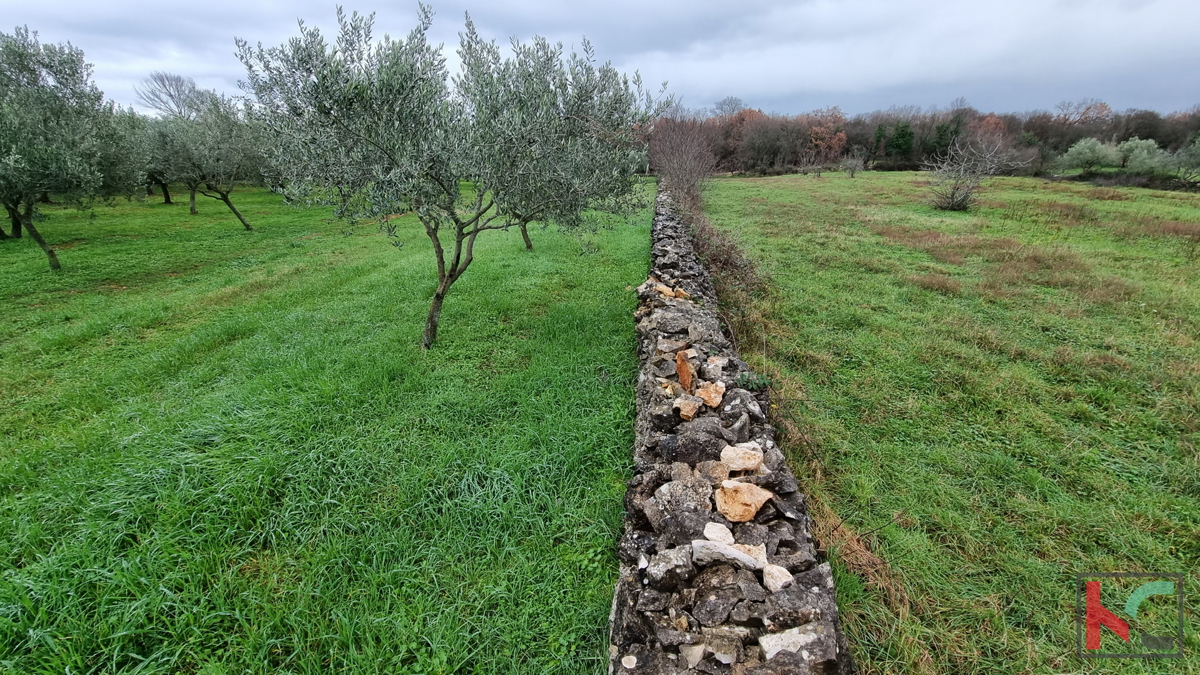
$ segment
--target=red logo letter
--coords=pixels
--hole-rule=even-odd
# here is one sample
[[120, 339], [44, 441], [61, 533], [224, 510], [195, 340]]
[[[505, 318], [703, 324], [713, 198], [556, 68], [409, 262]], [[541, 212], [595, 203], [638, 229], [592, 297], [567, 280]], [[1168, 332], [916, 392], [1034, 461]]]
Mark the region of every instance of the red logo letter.
[[1100, 626], [1105, 626], [1114, 632], [1125, 641], [1129, 642], [1129, 625], [1103, 606], [1100, 601], [1101, 581], [1085, 581], [1086, 591], [1086, 633], [1085, 648], [1091, 650], [1100, 650], [1101, 640]]

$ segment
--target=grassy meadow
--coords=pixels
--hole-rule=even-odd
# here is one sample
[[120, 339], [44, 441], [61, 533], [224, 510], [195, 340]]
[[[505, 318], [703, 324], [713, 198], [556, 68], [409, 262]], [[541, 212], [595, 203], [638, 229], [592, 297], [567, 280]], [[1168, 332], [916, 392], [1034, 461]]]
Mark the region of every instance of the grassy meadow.
[[202, 200], [199, 217], [157, 198], [82, 211], [50, 205], [39, 228], [59, 252], [64, 271], [54, 275], [32, 240], [0, 241], [0, 673], [603, 673], [608, 612], [617, 565], [613, 555], [632, 440], [634, 353], [631, 286], [642, 282], [647, 267], [649, 216], [580, 239], [534, 229], [535, 252], [525, 251], [518, 231], [482, 234], [475, 263], [448, 296], [435, 348], [419, 349], [421, 328], [436, 279], [429, 242], [413, 217], [396, 218], [400, 250], [374, 224], [348, 225], [319, 210], [295, 210], [267, 191], [246, 189], [233, 197], [257, 231], [247, 233], [221, 204]]
[[[864, 673], [933, 673], [1200, 672], [1197, 612], [1200, 553], [1200, 250], [1182, 234], [1200, 220], [1200, 195], [1019, 178], [992, 178], [971, 213], [941, 213], [928, 206], [928, 177], [918, 172], [718, 179], [704, 197], [709, 220], [738, 239], [772, 282], [746, 306], [725, 306], [746, 361], [774, 378], [776, 422], [785, 428], [788, 451], [837, 568], [840, 604], [856, 658]], [[1083, 661], [1075, 656], [1075, 573], [1141, 571], [1186, 573], [1185, 660]], [[1148, 630], [1171, 617], [1169, 600], [1138, 616]], [[1106, 630], [1103, 646], [1116, 652], [1122, 641]], [[1123, 600], [1105, 595], [1106, 606], [1120, 610]]]

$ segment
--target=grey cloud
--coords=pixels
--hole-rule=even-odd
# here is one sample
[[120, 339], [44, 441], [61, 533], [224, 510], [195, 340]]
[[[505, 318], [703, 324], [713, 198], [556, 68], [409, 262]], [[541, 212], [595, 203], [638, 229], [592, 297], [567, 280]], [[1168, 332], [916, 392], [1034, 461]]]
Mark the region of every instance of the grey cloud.
[[[445, 43], [450, 57], [467, 8], [481, 30], [500, 41], [540, 34], [576, 48], [582, 35], [592, 40], [600, 57], [628, 70], [639, 69], [649, 84], [669, 79], [672, 91], [691, 106], [703, 106], [730, 94], [765, 110], [791, 113], [835, 104], [852, 113], [898, 104], [943, 104], [961, 94], [983, 109], [1016, 110], [1051, 107], [1062, 99], [1098, 96], [1118, 108], [1182, 109], [1200, 103], [1200, 76], [1192, 63], [1195, 45], [1200, 43], [1200, 6], [1192, 0], [1013, 0], [1002, 2], [861, 0], [755, 1], [748, 2], [611, 0], [550, 3], [531, 0], [469, 4], [436, 2], [435, 39]], [[96, 79], [112, 99], [133, 103], [133, 86], [152, 69], [194, 76], [200, 84], [232, 92], [243, 72], [233, 53], [233, 36], [275, 45], [295, 33], [297, 17], [328, 31], [334, 27], [334, 5], [307, 0], [292, 3], [215, 0], [199, 5], [163, 5], [140, 0], [131, 3], [0, 0], [0, 13], [9, 25], [27, 24], [51, 41], [69, 40], [83, 48], [96, 67]], [[377, 33], [405, 34], [414, 22], [416, 3], [378, 7], [346, 5], [346, 10], [377, 11]]]

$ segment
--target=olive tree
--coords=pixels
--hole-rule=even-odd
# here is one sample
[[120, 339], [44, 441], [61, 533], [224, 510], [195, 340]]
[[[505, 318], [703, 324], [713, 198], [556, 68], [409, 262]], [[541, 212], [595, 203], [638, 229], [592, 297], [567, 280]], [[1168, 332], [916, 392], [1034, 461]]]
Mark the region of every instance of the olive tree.
[[1098, 168], [1116, 166], [1121, 163], [1121, 153], [1113, 146], [1102, 142], [1094, 138], [1088, 137], [1080, 140], [1070, 147], [1058, 160], [1059, 169], [1082, 169], [1085, 174]]
[[537, 39], [528, 44], [513, 43], [513, 55], [504, 58], [496, 45], [480, 38], [469, 19], [460, 41], [461, 73], [451, 81], [439, 48], [427, 41], [433, 13], [422, 4], [418, 24], [404, 39], [372, 39], [372, 18], [338, 12], [339, 34], [335, 45], [329, 45], [319, 31], [301, 24], [299, 36], [276, 48], [253, 47], [239, 39], [239, 54], [249, 73], [245, 88], [254, 95], [278, 156], [270, 158], [286, 191], [293, 199], [333, 205], [342, 217], [375, 217], [414, 212], [432, 245], [438, 277], [422, 337], [423, 348], [434, 344], [445, 297], [474, 261], [476, 239], [483, 233], [542, 220], [577, 227], [586, 208], [629, 201], [635, 193], [634, 171], [645, 162], [637, 125], [647, 123], [653, 103], [635, 77], [632, 83], [609, 65], [596, 66], [590, 51], [564, 59], [559, 46]]
[[1122, 166], [1126, 173], [1145, 176], [1169, 176], [1174, 172], [1174, 168], [1171, 154], [1161, 149], [1155, 140], [1151, 139], [1142, 140], [1136, 136], [1116, 146], [1122, 160]]
[[243, 105], [234, 99], [224, 96], [212, 96], [191, 125], [190, 132], [183, 136], [192, 143], [181, 173], [189, 186], [198, 181], [202, 183], [202, 189], [193, 189], [192, 206], [194, 214], [195, 192], [224, 203], [248, 231], [253, 229], [242, 213], [236, 208], [230, 196], [239, 183], [262, 180], [263, 158], [260, 129]]
[[39, 197], [52, 192], [79, 200], [98, 196], [129, 195], [145, 181], [141, 173], [144, 146], [137, 142], [139, 121], [133, 113], [104, 102], [102, 93], [91, 80], [91, 66], [84, 61], [83, 51], [69, 44], [40, 44], [36, 33], [19, 27], [11, 35], [0, 32], [0, 199], [12, 223], [12, 239], [27, 231], [46, 254], [51, 269], [61, 269], [56, 253], [36, 227]]
[[182, 181], [188, 186], [190, 195], [190, 214], [197, 215], [195, 196], [203, 181], [196, 178], [187, 155], [197, 137], [193, 132], [200, 117], [218, 96], [215, 91], [199, 88], [192, 78], [155, 70], [135, 90], [139, 103], [159, 115], [148, 124], [146, 139], [149, 159], [146, 171], [148, 182], [160, 186], [165, 204], [172, 204], [169, 183]]
[[199, 108], [187, 116], [166, 116], [151, 123], [149, 166], [154, 175], [164, 182], [181, 182], [188, 188], [190, 214], [197, 214], [196, 199], [198, 194], [218, 200], [225, 204], [247, 230], [252, 230], [251, 225], [233, 203], [231, 195], [239, 183], [260, 181], [262, 177], [263, 155], [261, 128], [241, 103], [235, 99], [210, 92], [201, 92]]
[[[635, 203], [632, 176], [644, 162], [645, 146], [635, 134], [635, 124], [644, 113], [636, 87], [631, 87], [615, 68], [594, 66], [594, 51], [585, 38], [582, 56], [574, 54], [564, 60], [561, 46], [535, 36], [528, 44], [512, 41], [510, 58], [502, 58], [497, 44], [481, 39], [469, 19], [458, 50], [465, 67], [453, 80], [453, 91], [467, 119], [468, 143], [479, 178], [493, 195], [502, 224], [519, 226], [527, 249], [532, 250], [527, 228], [531, 222], [554, 223], [569, 229], [579, 226], [587, 209], [595, 207], [616, 211]], [[503, 150], [493, 149], [498, 135], [505, 140]]]
[[[147, 162], [146, 173], [148, 185], [159, 185], [165, 204], [173, 204], [169, 184], [181, 180], [178, 174], [174, 131], [176, 120], [171, 118], [150, 118], [146, 120], [144, 142], [147, 149]], [[192, 210], [193, 216], [195, 212], [193, 199]], [[148, 186], [148, 194], [152, 193]]]
[[1186, 184], [1193, 185], [1200, 181], [1200, 134], [1197, 134], [1192, 143], [1178, 150], [1172, 158], [1177, 177]]

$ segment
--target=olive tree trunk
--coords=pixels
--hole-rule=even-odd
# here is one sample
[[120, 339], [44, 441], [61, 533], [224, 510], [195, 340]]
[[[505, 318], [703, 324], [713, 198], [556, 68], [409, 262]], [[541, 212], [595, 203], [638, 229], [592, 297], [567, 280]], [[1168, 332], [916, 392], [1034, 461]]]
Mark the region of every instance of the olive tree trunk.
[[219, 197], [239, 220], [247, 231], [253, 231], [253, 229], [242, 213], [238, 210], [229, 197], [229, 193], [219, 192]]
[[11, 238], [18, 239], [22, 237], [22, 220], [18, 211], [12, 208], [8, 209], [11, 222]]
[[443, 303], [452, 281], [441, 278], [432, 300], [423, 332], [422, 339], [422, 348], [429, 349], [436, 339]]
[[24, 212], [19, 214], [24, 228], [43, 250], [47, 256], [50, 268], [55, 271], [61, 270], [61, 265], [54, 250], [48, 244], [38, 231], [34, 225], [32, 217], [33, 213], [33, 206], [28, 206]]
[[473, 261], [473, 250], [475, 241], [480, 232], [490, 229], [498, 229], [489, 225], [497, 216], [483, 219], [493, 208], [491, 201], [484, 207], [482, 196], [478, 196], [475, 208], [475, 214], [471, 219], [463, 220], [456, 216], [451, 216], [454, 222], [454, 246], [449, 260], [438, 234], [439, 224], [436, 219], [423, 222], [427, 235], [432, 242], [437, 263], [438, 284], [431, 302], [422, 337], [422, 348], [429, 349], [436, 339], [442, 309], [445, 298], [454, 282], [460, 278]]
[[[217, 194], [215, 195], [201, 190], [200, 193], [207, 197], [222, 201], [238, 219], [247, 231], [253, 231], [253, 229], [242, 213], [238, 210], [229, 197], [231, 191], [223, 191], [215, 188], [211, 185], [206, 185], [207, 189], [211, 190]], [[194, 192], [193, 194], [193, 202], [194, 200]]]
[[[5, 208], [11, 223], [11, 238], [21, 238], [21, 221], [18, 212], [6, 205]], [[10, 235], [4, 232], [2, 228], [0, 228], [0, 239], [5, 239], [10, 238]]]
[[533, 251], [533, 245], [528, 232], [528, 224], [522, 221], [520, 224], [520, 228], [521, 234], [525, 244], [526, 250]]
[[158, 184], [162, 192], [164, 199], [163, 203], [168, 205], [173, 204], [169, 190], [168, 184], [163, 181], [158, 181]]
[[197, 215], [198, 211], [196, 206], [196, 202], [197, 188], [193, 187], [189, 187], [189, 211], [190, 215]]

